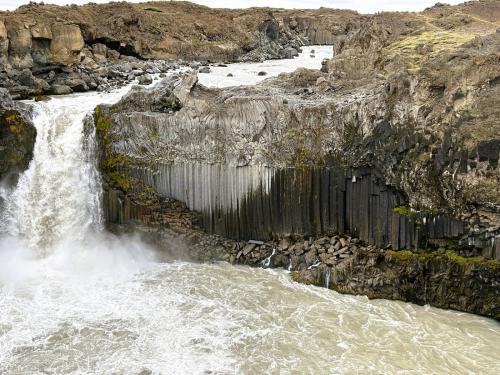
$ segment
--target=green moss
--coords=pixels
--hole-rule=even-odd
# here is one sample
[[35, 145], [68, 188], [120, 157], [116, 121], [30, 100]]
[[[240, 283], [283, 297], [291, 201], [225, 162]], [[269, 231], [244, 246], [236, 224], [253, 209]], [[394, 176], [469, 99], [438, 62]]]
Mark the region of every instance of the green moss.
[[19, 114], [19, 113], [12, 111], [10, 111], [5, 114], [4, 119], [6, 125], [11, 133], [16, 135], [17, 136], [18, 136], [22, 133], [25, 126], [25, 124], [22, 118]]
[[314, 147], [312, 145], [313, 140], [320, 138], [321, 130], [317, 128], [314, 128], [309, 131], [309, 135], [306, 136], [305, 132], [306, 130], [292, 127], [287, 129], [287, 137], [294, 147], [294, 152], [291, 158], [291, 165], [296, 168], [301, 169], [313, 165], [319, 165], [323, 163], [320, 153], [313, 152]]
[[124, 173], [115, 171], [116, 172], [111, 172], [107, 174], [117, 187], [124, 191], [128, 191], [131, 190], [132, 186], [132, 182], [131, 178]]
[[386, 256], [388, 259], [402, 263], [415, 262], [423, 263], [430, 260], [438, 261], [451, 262], [457, 264], [463, 268], [467, 268], [473, 265], [476, 265], [496, 269], [500, 269], [500, 260], [490, 260], [479, 257], [462, 257], [452, 250], [443, 248], [431, 251], [423, 250], [409, 251], [411, 250], [402, 250], [398, 251], [390, 250], [386, 252]]
[[434, 258], [440, 255], [435, 252], [423, 251], [419, 251], [403, 250], [397, 251], [389, 250], [386, 254], [390, 259], [395, 260], [401, 262], [413, 262], [417, 261], [422, 263]]
[[301, 282], [301, 279], [299, 271], [295, 271], [291, 272], [291, 277], [293, 281], [297, 282]]
[[412, 219], [414, 215], [414, 212], [407, 206], [397, 206], [399, 207], [395, 207], [391, 210], [395, 213], [401, 216], [403, 216], [409, 219]]
[[103, 174], [109, 177], [114, 186], [124, 191], [130, 191], [133, 186], [133, 179], [122, 170], [131, 162], [127, 156], [114, 153], [112, 149], [110, 132], [112, 125], [112, 118], [110, 114], [99, 106], [97, 106], [94, 111], [94, 121], [98, 140], [101, 152], [101, 156], [99, 164], [100, 169]]
[[474, 38], [474, 34], [439, 31], [434, 32], [424, 32], [418, 35], [407, 36], [391, 44], [385, 48], [385, 54], [388, 59], [392, 59], [399, 55], [407, 58], [407, 68], [410, 70], [418, 70], [427, 61], [429, 57], [434, 56], [444, 51], [452, 49]]

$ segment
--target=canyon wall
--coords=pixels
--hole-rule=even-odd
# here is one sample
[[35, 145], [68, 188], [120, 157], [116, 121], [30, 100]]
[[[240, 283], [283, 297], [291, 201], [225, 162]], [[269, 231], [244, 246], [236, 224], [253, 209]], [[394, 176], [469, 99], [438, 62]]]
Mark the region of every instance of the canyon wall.
[[205, 61], [263, 60], [269, 58], [281, 58], [293, 56], [302, 44], [332, 44], [334, 34], [345, 33], [351, 23], [360, 17], [356, 12], [335, 10], [293, 11], [267, 8], [253, 8], [244, 10], [214, 9], [185, 2], [155, 2], [135, 4], [122, 2], [117, 3], [62, 7], [32, 3], [21, 7], [13, 12], [0, 12], [0, 69], [21, 69], [55, 65], [75, 65], [85, 59], [97, 62], [122, 55], [138, 57], [144, 59], [183, 59]]
[[[438, 5], [421, 13], [383, 13], [376, 16], [347, 18], [340, 28], [319, 18], [317, 22], [326, 23], [334, 36], [334, 56], [318, 71], [299, 70], [291, 74], [283, 74], [254, 87], [238, 87], [216, 90], [199, 85], [195, 74], [171, 77], [151, 91], [137, 89], [112, 108], [101, 108], [95, 119], [102, 129], [101, 140], [105, 140], [103, 172], [109, 176], [110, 187], [133, 193], [137, 182], [161, 195], [177, 198], [202, 214], [206, 230], [237, 238], [265, 238], [293, 234], [312, 235], [331, 231], [348, 232], [380, 247], [402, 248], [439, 245], [468, 247], [488, 258], [500, 258], [500, 194], [498, 106], [500, 34], [497, 30], [499, 3], [480, 1], [457, 6]], [[301, 22], [297, 18], [286, 20], [293, 27], [311, 31], [306, 16]]]
[[[390, 86], [400, 83], [396, 78], [366, 80], [356, 88], [348, 81], [334, 81], [331, 73], [301, 69], [291, 74], [284, 74], [253, 87], [238, 87], [223, 89], [208, 89], [198, 84], [196, 74], [177, 75], [165, 80], [151, 90], [137, 87], [113, 107], [100, 107], [94, 116], [101, 141], [103, 171], [112, 187], [134, 193], [138, 181], [161, 195], [178, 199], [202, 214], [204, 227], [209, 231], [238, 239], [266, 239], [290, 234], [313, 235], [336, 232], [353, 234], [368, 243], [396, 249], [444, 245], [477, 248], [484, 257], [499, 258], [498, 221], [495, 193], [498, 185], [493, 186], [490, 195], [475, 199], [456, 181], [473, 181], [488, 190], [491, 180], [476, 178], [486, 173], [495, 181], [498, 171], [498, 149], [487, 159], [479, 155], [485, 144], [494, 144], [494, 139], [480, 140], [468, 150], [453, 132], [455, 128], [445, 121], [424, 123], [418, 108], [430, 103], [419, 104], [419, 95], [403, 94]], [[467, 47], [467, 56], [488, 61], [489, 50], [474, 44]], [[469, 95], [470, 105], [481, 103], [482, 95]], [[494, 44], [499, 35], [495, 34], [484, 40]], [[440, 98], [433, 98], [436, 109], [440, 106]], [[488, 116], [497, 116], [494, 108]], [[497, 90], [495, 84], [486, 89]], [[496, 73], [488, 68], [484, 72]]]

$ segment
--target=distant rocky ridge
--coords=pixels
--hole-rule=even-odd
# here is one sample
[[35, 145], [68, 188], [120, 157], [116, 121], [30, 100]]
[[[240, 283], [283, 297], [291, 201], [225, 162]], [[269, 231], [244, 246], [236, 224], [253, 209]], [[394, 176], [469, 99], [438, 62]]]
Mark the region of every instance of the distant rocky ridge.
[[181, 60], [207, 62], [259, 61], [266, 59], [291, 58], [297, 55], [303, 44], [332, 44], [335, 35], [346, 33], [361, 16], [354, 12], [329, 10], [293, 11], [266, 9], [231, 10], [213, 9], [185, 2], [154, 2], [138, 4], [121, 2], [117, 3], [62, 7], [31, 3], [12, 12], [0, 12], [0, 85], [7, 88], [15, 98], [24, 98], [37, 95], [54, 94], [100, 89], [105, 90], [108, 82], [116, 78], [109, 70], [120, 70], [119, 66], [124, 62], [137, 63], [141, 60]]

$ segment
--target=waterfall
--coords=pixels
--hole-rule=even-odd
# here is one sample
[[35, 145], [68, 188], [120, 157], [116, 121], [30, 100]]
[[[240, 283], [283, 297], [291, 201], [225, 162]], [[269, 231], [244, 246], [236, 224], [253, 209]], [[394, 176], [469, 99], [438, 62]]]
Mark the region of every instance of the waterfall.
[[102, 230], [101, 193], [101, 184], [97, 168], [95, 130], [84, 133], [84, 119], [100, 103], [113, 103], [129, 90], [128, 86], [110, 93], [90, 93], [52, 98], [45, 102], [30, 103], [33, 108], [33, 122], [37, 131], [37, 136], [32, 160], [28, 168], [20, 177], [16, 188], [7, 194], [3, 191], [2, 197], [5, 201], [2, 231], [22, 241], [24, 245], [34, 250], [41, 256], [51, 252], [54, 246], [64, 241], [82, 241], [86, 239], [89, 232]]

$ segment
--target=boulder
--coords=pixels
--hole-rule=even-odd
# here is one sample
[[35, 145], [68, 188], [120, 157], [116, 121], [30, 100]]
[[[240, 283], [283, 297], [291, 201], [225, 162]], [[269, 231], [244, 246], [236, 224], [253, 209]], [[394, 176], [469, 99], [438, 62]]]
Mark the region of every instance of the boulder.
[[65, 85], [71, 88], [71, 90], [75, 91], [76, 92], [83, 92], [88, 91], [88, 87], [86, 81], [80, 78], [71, 78], [73, 79], [69, 79], [65, 80]]
[[199, 73], [210, 73], [211, 71], [210, 67], [206, 66], [204, 66], [198, 69]]
[[54, 95], [62, 95], [71, 94], [73, 91], [70, 87], [66, 85], [55, 84], [51, 86], [51, 90]]
[[118, 60], [120, 57], [120, 53], [118, 51], [110, 49], [108, 49], [107, 53], [107, 57], [111, 59]]
[[80, 52], [84, 46], [84, 40], [82, 36], [80, 28], [76, 25], [54, 24], [52, 27], [52, 32], [53, 38], [50, 44], [51, 58], [51, 62], [55, 64], [69, 65], [79, 63], [80, 61]]
[[255, 244], [247, 244], [243, 249], [242, 251], [243, 255], [247, 256], [250, 253], [258, 246]]
[[94, 54], [94, 56], [93, 60], [98, 64], [105, 64], [107, 62], [107, 58], [105, 56], [98, 54]]
[[267, 74], [267, 72], [263, 71], [261, 71], [256, 75], [261, 76], [266, 76]]
[[11, 88], [11, 92], [17, 92], [20, 97], [24, 98], [33, 95], [39, 95], [48, 92], [50, 89], [50, 85], [43, 79], [38, 78], [34, 77], [30, 69], [25, 69], [17, 75], [17, 84], [18, 84], [16, 88]]
[[18, 82], [22, 85], [29, 86], [34, 86], [36, 82], [36, 78], [33, 75], [30, 69], [25, 69], [19, 74], [18, 78]]
[[94, 55], [100, 55], [106, 58], [108, 49], [106, 45], [99, 43], [97, 43], [92, 45], [92, 51]]
[[32, 40], [30, 31], [25, 26], [25, 25], [17, 21], [7, 20], [5, 24], [9, 40], [9, 61], [13, 68], [19, 69], [32, 68], [33, 66], [33, 60], [31, 54]]
[[152, 83], [153, 81], [151, 76], [147, 74], [139, 77], [138, 80], [139, 84], [144, 85], [148, 85]]
[[289, 48], [285, 48], [284, 55], [285, 53], [285, 58], [286, 58], [290, 59], [295, 57], [298, 56], [298, 52], [295, 48], [291, 47], [287, 47]]

